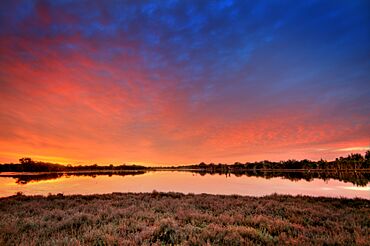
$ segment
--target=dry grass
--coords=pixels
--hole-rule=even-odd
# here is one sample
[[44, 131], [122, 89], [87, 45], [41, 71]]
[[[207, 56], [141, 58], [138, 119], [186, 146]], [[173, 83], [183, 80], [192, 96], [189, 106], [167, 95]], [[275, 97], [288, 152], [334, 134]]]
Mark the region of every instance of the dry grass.
[[275, 195], [258, 198], [253, 197], [210, 195], [185, 195], [177, 193], [162, 193], [154, 192], [137, 194], [129, 193], [85, 196], [79, 195], [72, 196], [52, 195], [47, 197], [19, 195], [0, 199], [0, 245], [153, 245], [170, 244], [193, 245], [272, 245], [276, 244], [327, 245], [370, 245], [370, 201], [359, 199], [338, 199]]

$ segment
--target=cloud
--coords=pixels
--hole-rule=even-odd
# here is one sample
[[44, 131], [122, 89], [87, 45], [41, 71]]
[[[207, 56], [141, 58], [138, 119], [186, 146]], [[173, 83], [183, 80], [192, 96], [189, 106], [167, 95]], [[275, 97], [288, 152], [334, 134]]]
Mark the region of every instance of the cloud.
[[365, 151], [370, 150], [370, 146], [361, 146], [359, 147], [353, 147], [343, 148], [337, 149], [334, 151], [342, 152], [346, 152], [353, 151], [351, 152], [358, 151]]
[[3, 161], [24, 155], [85, 163], [94, 162], [115, 163], [128, 162], [177, 164], [204, 161], [231, 161], [298, 158], [334, 158], [333, 151], [317, 151], [317, 149], [341, 149], [345, 152], [364, 151], [350, 146], [368, 146], [370, 129], [369, 66], [367, 55], [369, 51], [368, 14], [365, 10], [368, 3], [364, 1], [334, 3], [330, 2], [308, 4], [304, 2], [286, 3], [277, 2], [263, 3], [239, 1], [205, 2], [201, 1], [135, 2], [80, 2], [50, 1], [6, 3], [0, 3], [0, 149]]

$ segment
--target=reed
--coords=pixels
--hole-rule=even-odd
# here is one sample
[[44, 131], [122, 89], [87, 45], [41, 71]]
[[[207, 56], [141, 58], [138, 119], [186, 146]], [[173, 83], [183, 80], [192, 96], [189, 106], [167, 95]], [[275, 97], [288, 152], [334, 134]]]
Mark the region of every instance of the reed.
[[117, 193], [101, 195], [83, 195], [63, 196], [62, 194], [45, 196], [25, 196], [21, 194], [0, 199], [0, 245], [156, 245], [169, 244], [192, 245], [271, 245], [278, 244], [295, 245], [299, 244], [332, 245], [370, 245], [370, 201], [362, 199], [347, 199], [300, 196], [272, 195], [259, 198], [233, 195], [229, 196], [201, 194], [161, 193], [156, 191], [152, 193]]

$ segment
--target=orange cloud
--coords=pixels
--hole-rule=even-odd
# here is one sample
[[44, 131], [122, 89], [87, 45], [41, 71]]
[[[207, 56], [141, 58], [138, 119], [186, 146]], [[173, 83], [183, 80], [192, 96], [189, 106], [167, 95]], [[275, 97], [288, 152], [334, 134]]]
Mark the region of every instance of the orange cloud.
[[[0, 162], [10, 162], [26, 155], [40, 160], [77, 164], [99, 163], [103, 164], [142, 163], [149, 165], [162, 164], [185, 164], [203, 161], [211, 162], [255, 161], [264, 159], [277, 160], [293, 158], [332, 159], [340, 153], [363, 152], [370, 146], [368, 116], [351, 111], [356, 105], [337, 110], [344, 102], [319, 101], [303, 87], [296, 91], [291, 88], [273, 90], [274, 84], [256, 80], [247, 85], [239, 82], [245, 75], [245, 71], [226, 76], [221, 82], [213, 77], [215, 67], [200, 64], [201, 57], [192, 61], [190, 72], [177, 64], [164, 64], [171, 55], [160, 48], [142, 49], [143, 43], [120, 31], [112, 38], [101, 37], [88, 39], [80, 30], [72, 34], [56, 35], [46, 35], [42, 38], [24, 35], [0, 36], [1, 70], [0, 93]], [[37, 19], [28, 26], [24, 20], [23, 33], [34, 31], [31, 27], [47, 27], [55, 22], [54, 18], [70, 23], [76, 23], [76, 16], [63, 12], [54, 17], [50, 12], [49, 6], [39, 5], [37, 9]], [[262, 77], [267, 81], [274, 81], [274, 76]], [[246, 71], [253, 74], [254, 70], [251, 66]], [[229, 83], [228, 79], [236, 79], [235, 83]]]

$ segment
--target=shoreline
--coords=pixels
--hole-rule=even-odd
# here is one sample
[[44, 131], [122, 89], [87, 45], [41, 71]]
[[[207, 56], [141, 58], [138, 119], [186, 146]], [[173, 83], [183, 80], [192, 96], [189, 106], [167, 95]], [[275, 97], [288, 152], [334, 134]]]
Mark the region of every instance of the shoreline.
[[264, 168], [256, 169], [242, 169], [223, 171], [211, 171], [207, 169], [187, 168], [147, 168], [145, 169], [118, 170], [113, 169], [101, 170], [85, 170], [67, 171], [69, 170], [63, 171], [0, 171], [0, 175], [4, 173], [25, 174], [29, 175], [34, 174], [60, 173], [101, 173], [120, 172], [124, 173], [141, 172], [151, 172], [159, 171], [157, 172], [168, 171], [180, 171], [193, 172], [191, 171], [210, 173], [228, 173], [251, 172], [361, 172], [370, 173], [370, 168], [364, 169], [262, 169]]
[[367, 186], [370, 181], [370, 170], [356, 170], [348, 171], [331, 170], [333, 171], [325, 170], [320, 171], [298, 170], [294, 170], [284, 171], [276, 169], [272, 170], [258, 170], [250, 171], [228, 172], [213, 172], [190, 169], [186, 170], [172, 170], [168, 169], [166, 170], [102, 170], [96, 171], [92, 170], [76, 171], [63, 171], [55, 172], [57, 171], [41, 172], [0, 172], [0, 178], [12, 178], [16, 179], [16, 183], [22, 184], [26, 184], [33, 181], [36, 182], [51, 179], [57, 179], [66, 176], [66, 177], [73, 176], [89, 176], [93, 177], [102, 176], [112, 176], [116, 175], [123, 176], [138, 176], [150, 173], [190, 173], [202, 176], [211, 175], [222, 175], [240, 177], [260, 177], [268, 179], [273, 178], [278, 178], [287, 179], [293, 181], [302, 180], [311, 181], [315, 179], [328, 180], [336, 180], [347, 183], [351, 183], [357, 186]]
[[31, 196], [17, 195], [0, 199], [0, 244], [5, 245], [22, 243], [27, 245], [42, 244], [81, 244], [119, 245], [158, 244], [226, 244], [241, 245], [262, 244], [266, 245], [281, 244], [352, 244], [365, 245], [370, 243], [370, 200], [358, 199], [279, 195], [273, 195], [258, 197], [232, 195], [186, 194], [170, 192], [164, 193], [155, 191], [151, 193], [116, 193], [97, 195], [67, 195]]

